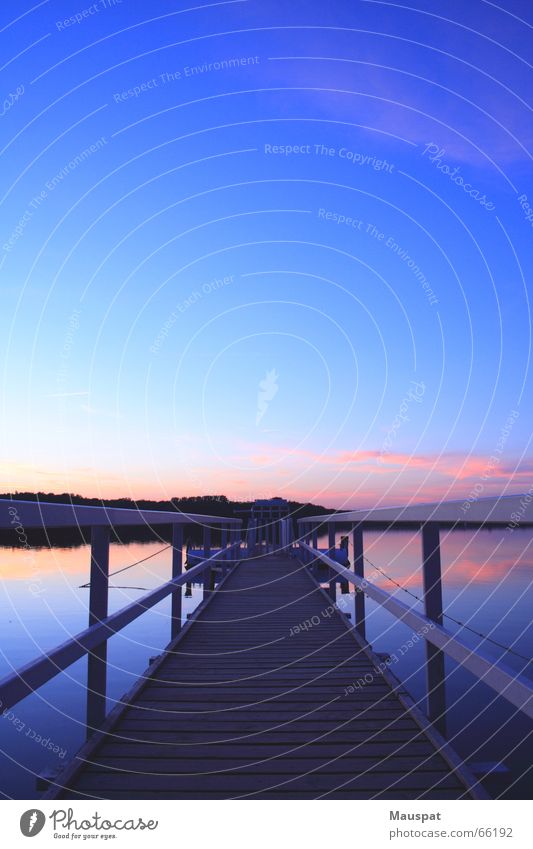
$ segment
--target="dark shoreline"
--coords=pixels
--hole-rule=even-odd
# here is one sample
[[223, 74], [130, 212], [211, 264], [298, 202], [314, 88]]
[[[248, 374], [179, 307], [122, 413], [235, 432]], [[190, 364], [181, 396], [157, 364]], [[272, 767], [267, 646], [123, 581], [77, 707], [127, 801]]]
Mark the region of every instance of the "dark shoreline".
[[[0, 494], [0, 499], [23, 501], [70, 504], [105, 507], [162, 511], [175, 511], [181, 513], [201, 514], [229, 518], [242, 518], [253, 502], [249, 501], [243, 502], [232, 501], [223, 495], [213, 495], [185, 497], [176, 497], [163, 501], [144, 499], [135, 501], [129, 498], [104, 499], [90, 498], [71, 493], [16, 492]], [[25, 529], [26, 538], [30, 546], [37, 548], [58, 547], [78, 547], [90, 543], [90, 527], [78, 528]], [[171, 525], [159, 525], [155, 528], [139, 525], [112, 529], [111, 541], [124, 543], [161, 541], [163, 545], [171, 542]], [[294, 520], [307, 516], [335, 512], [322, 506], [289, 501], [290, 514]], [[0, 546], [15, 548], [20, 547], [20, 539], [14, 529], [0, 530]], [[187, 524], [186, 536], [194, 544], [199, 544], [202, 539], [203, 530], [201, 525]], [[212, 543], [215, 547], [220, 544], [220, 532], [214, 527], [212, 533]]]

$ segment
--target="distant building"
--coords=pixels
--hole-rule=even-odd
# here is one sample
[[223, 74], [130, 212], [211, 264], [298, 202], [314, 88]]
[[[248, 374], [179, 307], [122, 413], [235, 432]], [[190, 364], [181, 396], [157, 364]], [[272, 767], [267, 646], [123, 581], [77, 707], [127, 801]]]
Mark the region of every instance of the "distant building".
[[285, 499], [276, 497], [269, 499], [256, 499], [251, 508], [251, 516], [256, 519], [259, 523], [263, 524], [267, 522], [271, 523], [287, 516], [289, 512], [289, 504]]

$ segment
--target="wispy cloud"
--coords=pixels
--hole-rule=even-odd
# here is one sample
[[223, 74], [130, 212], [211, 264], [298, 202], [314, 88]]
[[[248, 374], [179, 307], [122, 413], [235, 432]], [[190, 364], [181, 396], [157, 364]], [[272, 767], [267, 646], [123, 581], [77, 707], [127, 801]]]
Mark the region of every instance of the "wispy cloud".
[[[294, 50], [294, 57], [271, 62], [269, 70], [274, 81], [285, 82], [290, 76], [291, 86], [302, 88], [301, 98], [307, 98], [327, 119], [361, 123], [355, 145], [366, 137], [368, 144], [384, 143], [405, 148], [402, 139], [418, 146], [434, 142], [445, 148], [449, 157], [465, 164], [492, 168], [491, 160], [504, 164], [530, 161], [530, 150], [533, 143], [533, 128], [528, 105], [519, 99], [519, 86], [505, 85], [504, 75], [470, 65], [467, 53], [462, 63], [446, 53], [446, 44], [435, 48], [413, 49], [406, 64], [401, 41], [384, 38], [380, 41], [357, 34], [358, 59], [327, 46], [322, 35], [314, 37], [308, 34], [306, 47]], [[354, 111], [364, 116], [364, 120], [353, 119]]]

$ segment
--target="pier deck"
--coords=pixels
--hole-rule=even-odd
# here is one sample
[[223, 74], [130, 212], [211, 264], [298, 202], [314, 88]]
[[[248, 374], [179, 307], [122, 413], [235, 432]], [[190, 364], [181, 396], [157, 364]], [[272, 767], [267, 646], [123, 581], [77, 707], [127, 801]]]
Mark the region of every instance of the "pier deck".
[[[388, 677], [373, 672], [376, 658], [298, 560], [278, 554], [238, 562], [188, 625], [138, 683], [124, 704], [117, 708], [48, 793], [47, 798], [165, 798], [279, 798], [422, 799], [471, 798], [478, 794], [473, 781], [449, 748]], [[364, 686], [353, 686], [364, 678]]]

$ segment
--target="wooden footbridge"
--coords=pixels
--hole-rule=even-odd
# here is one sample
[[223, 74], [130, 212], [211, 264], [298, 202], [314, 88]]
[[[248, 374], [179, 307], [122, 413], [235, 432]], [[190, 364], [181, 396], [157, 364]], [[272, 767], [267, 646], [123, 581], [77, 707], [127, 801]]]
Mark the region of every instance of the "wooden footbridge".
[[[60, 774], [49, 776], [44, 798], [160, 799], [248, 798], [425, 799], [487, 798], [482, 786], [441, 735], [445, 714], [443, 656], [448, 653], [518, 708], [533, 717], [532, 688], [527, 679], [467, 647], [442, 626], [438, 526], [458, 526], [455, 508], [436, 516], [429, 505], [407, 516], [379, 511], [303, 519], [294, 542], [289, 518], [279, 518], [270, 527], [250, 522], [242, 540], [241, 520], [160, 512], [33, 504], [2, 501], [0, 527], [9, 526], [4, 511], [15, 509], [21, 527], [88, 526], [92, 528], [90, 612], [88, 629], [0, 682], [0, 698], [4, 707], [12, 706], [87, 653], [88, 657], [87, 742]], [[116, 614], [107, 614], [109, 530], [113, 525], [172, 524], [172, 576], [168, 582]], [[416, 612], [364, 578], [362, 536], [364, 527], [398, 527], [402, 522], [422, 529], [426, 613]], [[131, 690], [106, 714], [106, 647], [108, 638], [170, 594], [172, 598], [169, 645], [150, 665]], [[425, 637], [427, 648], [428, 706], [423, 715], [382, 658], [375, 655], [365, 638], [364, 605], [366, 594]], [[183, 526], [198, 522], [204, 527], [204, 544], [192, 568], [183, 572]], [[354, 571], [340, 564], [334, 531], [339, 522], [353, 525]], [[203, 582], [203, 600], [189, 619], [182, 623], [181, 594], [184, 583]], [[354, 624], [341, 610], [336, 598], [338, 584], [356, 589]], [[516, 505], [507, 503], [504, 511], [468, 517], [473, 526], [500, 524]], [[317, 549], [318, 528], [329, 527], [328, 549]], [[219, 525], [220, 548], [211, 549], [211, 528]]]

